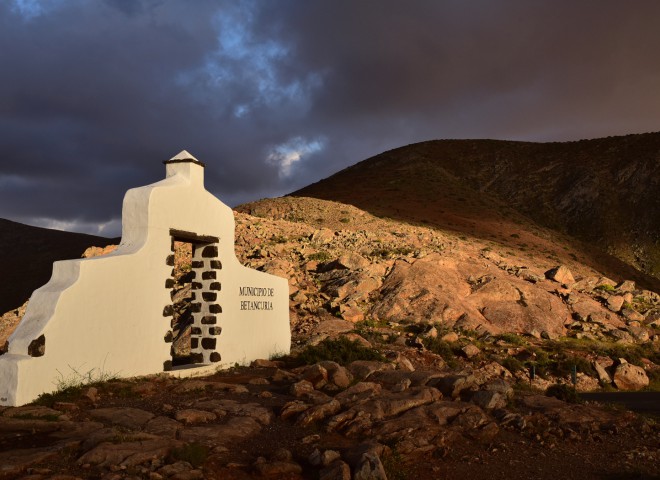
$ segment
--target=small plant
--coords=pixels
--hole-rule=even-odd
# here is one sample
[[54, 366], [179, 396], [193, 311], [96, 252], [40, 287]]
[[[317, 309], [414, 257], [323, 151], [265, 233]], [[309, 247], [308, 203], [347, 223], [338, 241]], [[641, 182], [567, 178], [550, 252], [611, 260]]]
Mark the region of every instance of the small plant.
[[609, 284], [602, 284], [595, 287], [595, 290], [598, 290], [606, 292], [613, 292], [615, 291], [615, 287]]
[[526, 344], [526, 342], [523, 338], [516, 334], [512, 333], [504, 333], [496, 336], [497, 340], [501, 340], [513, 345], [521, 346]]
[[571, 403], [582, 403], [582, 400], [578, 393], [575, 390], [575, 389], [565, 384], [553, 384], [546, 389], [545, 395], [549, 397], [554, 397], [566, 402]]
[[309, 346], [292, 359], [292, 363], [299, 365], [312, 364], [327, 360], [334, 361], [342, 365], [350, 363], [357, 360], [372, 360], [384, 362], [386, 360], [381, 353], [374, 349], [361, 345], [358, 340], [353, 340], [343, 337], [334, 340], [330, 339], [326, 339], [314, 346]]
[[430, 351], [440, 356], [446, 362], [449, 367], [454, 368], [458, 367], [458, 362], [456, 359], [456, 355], [449, 343], [436, 337], [436, 338], [427, 337], [423, 339], [424, 346]]
[[531, 349], [535, 356], [534, 360], [529, 360], [525, 362], [525, 366], [529, 368], [534, 367], [536, 374], [542, 378], [546, 378], [550, 374], [552, 362], [547, 352], [539, 349]]
[[287, 243], [288, 239], [285, 237], [281, 235], [272, 235], [269, 241], [275, 244], [280, 244]]
[[81, 396], [83, 388], [94, 386], [117, 378], [117, 374], [106, 372], [102, 369], [93, 368], [85, 372], [81, 372], [69, 365], [72, 372], [66, 377], [58, 371], [59, 377], [54, 383], [57, 389], [51, 393], [42, 393], [33, 403], [51, 407], [57, 402], [68, 401], [72, 401]]
[[521, 361], [514, 357], [509, 356], [502, 360], [501, 365], [512, 373], [516, 373], [516, 372], [524, 370], [525, 368], [524, 364]]
[[390, 248], [376, 248], [370, 252], [370, 256], [383, 258], [384, 259], [388, 259], [392, 258], [396, 256], [405, 256], [410, 255], [413, 251], [413, 249], [406, 247], [394, 247]]
[[95, 384], [117, 379], [117, 374], [106, 372], [103, 369], [93, 368], [85, 372], [81, 372], [75, 368], [68, 365], [72, 372], [66, 377], [58, 370], [59, 377], [54, 382], [58, 391], [66, 390], [72, 388], [83, 387], [87, 385]]
[[649, 391], [660, 392], [660, 368], [655, 368], [657, 369], [650, 370], [648, 373], [649, 380], [650, 382], [648, 386], [644, 388], [645, 391]]
[[329, 253], [325, 251], [320, 251], [309, 255], [307, 258], [310, 260], [322, 262], [327, 262], [331, 257]]

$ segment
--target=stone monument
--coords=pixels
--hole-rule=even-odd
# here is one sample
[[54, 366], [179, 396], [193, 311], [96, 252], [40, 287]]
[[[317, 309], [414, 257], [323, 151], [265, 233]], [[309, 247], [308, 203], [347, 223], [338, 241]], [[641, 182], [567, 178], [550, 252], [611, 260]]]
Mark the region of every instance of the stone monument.
[[[242, 266], [234, 254], [234, 212], [204, 188], [204, 165], [184, 150], [166, 163], [166, 178], [154, 184], [129, 190], [123, 201], [121, 242], [117, 250], [104, 256], [55, 262], [51, 279], [31, 296], [25, 316], [9, 340], [7, 351], [0, 356], [0, 405], [22, 405], [77, 378], [128, 377], [166, 372], [184, 376], [207, 373], [226, 367], [290, 352], [288, 280]], [[192, 258], [190, 264], [189, 353], [183, 366], [172, 360], [172, 329], [175, 244], [189, 243]]]

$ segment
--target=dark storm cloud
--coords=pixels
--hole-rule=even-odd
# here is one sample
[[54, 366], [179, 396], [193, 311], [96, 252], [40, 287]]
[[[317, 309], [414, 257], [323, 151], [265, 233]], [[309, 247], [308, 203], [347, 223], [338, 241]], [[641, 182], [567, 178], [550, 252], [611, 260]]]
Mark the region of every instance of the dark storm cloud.
[[164, 160], [185, 148], [207, 163], [207, 187], [229, 204], [286, 193], [385, 149], [433, 138], [490, 138], [560, 140], [658, 130], [660, 107], [660, 33], [657, 28], [660, 6], [658, 2], [456, 1], [282, 1], [275, 2], [120, 0], [89, 2], [81, 0], [13, 0], [0, 4], [0, 61], [3, 66], [0, 94], [0, 217], [67, 228], [118, 234], [121, 199], [126, 189], [161, 179]]

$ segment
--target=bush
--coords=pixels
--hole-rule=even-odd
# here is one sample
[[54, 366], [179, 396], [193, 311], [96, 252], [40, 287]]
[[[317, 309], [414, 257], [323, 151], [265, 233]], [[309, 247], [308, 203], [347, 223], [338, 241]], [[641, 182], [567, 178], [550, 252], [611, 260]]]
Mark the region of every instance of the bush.
[[320, 251], [309, 255], [307, 258], [309, 260], [324, 262], [328, 261], [331, 257], [329, 253], [325, 251]]
[[375, 349], [363, 346], [356, 340], [350, 340], [344, 336], [334, 340], [326, 339], [314, 346], [308, 346], [296, 356], [292, 358], [292, 363], [298, 365], [313, 364], [327, 360], [334, 361], [343, 365], [350, 363], [357, 360], [365, 360], [386, 361], [382, 354]]
[[546, 390], [545, 395], [550, 397], [554, 397], [566, 402], [571, 403], [581, 403], [582, 399], [575, 390], [575, 389], [567, 385], [563, 384], [555, 384], [550, 386]]
[[438, 338], [427, 337], [423, 339], [423, 343], [425, 347], [430, 351], [440, 356], [446, 362], [449, 367], [454, 368], [459, 365], [456, 359], [456, 355], [449, 343]]
[[518, 346], [526, 344], [525, 340], [518, 335], [513, 333], [503, 333], [505, 334], [500, 334], [495, 337], [499, 340], [500, 340], [504, 341], [513, 345], [517, 345]]
[[553, 363], [550, 359], [548, 353], [542, 350], [538, 349], [531, 349], [535, 355], [535, 360], [524, 362], [527, 367], [535, 366], [535, 373], [542, 378], [546, 378], [551, 371]]
[[377, 248], [372, 250], [369, 255], [373, 257], [379, 257], [384, 259], [388, 259], [393, 258], [397, 256], [406, 256], [410, 255], [413, 251], [413, 249], [408, 247], [392, 247], [390, 248]]
[[595, 290], [600, 290], [606, 292], [613, 292], [616, 290], [615, 287], [609, 284], [602, 284], [595, 287]]
[[504, 359], [501, 363], [501, 365], [512, 373], [516, 373], [516, 372], [524, 370], [525, 368], [524, 364], [521, 361], [514, 357], [509, 356]]

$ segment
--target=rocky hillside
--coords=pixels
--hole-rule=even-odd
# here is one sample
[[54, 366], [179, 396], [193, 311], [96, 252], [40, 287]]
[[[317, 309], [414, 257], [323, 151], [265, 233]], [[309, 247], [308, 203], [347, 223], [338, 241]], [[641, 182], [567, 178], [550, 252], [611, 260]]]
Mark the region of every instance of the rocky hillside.
[[[63, 372], [57, 394], [42, 396], [34, 405], [0, 409], [0, 479], [28, 478], [35, 480], [90, 479], [247, 479], [400, 480], [412, 478], [537, 479], [574, 478], [654, 478], [660, 458], [659, 429], [654, 418], [615, 408], [581, 402], [575, 391], [660, 389], [660, 295], [622, 276], [612, 277], [582, 260], [587, 255], [566, 237], [527, 221], [517, 230], [494, 222], [490, 238], [379, 217], [353, 206], [319, 199], [286, 197], [243, 205], [236, 214], [236, 251], [241, 262], [259, 270], [289, 277], [293, 355], [235, 367], [205, 378], [181, 380], [163, 374], [142, 379], [113, 379], [114, 372]], [[186, 255], [174, 256], [180, 285], [172, 291], [173, 300], [185, 311]], [[176, 335], [183, 343], [187, 324], [181, 321]]]
[[[523, 214], [539, 224], [570, 235], [583, 241], [595, 261], [604, 263], [607, 259], [593, 251], [595, 247], [652, 276], [660, 279], [660, 198], [657, 194], [660, 184], [660, 132], [563, 143], [537, 143], [487, 140], [448, 140], [424, 142], [392, 150], [366, 160], [292, 194], [347, 203], [380, 216], [429, 224], [487, 239], [492, 238], [494, 227], [514, 233], [519, 225], [527, 223]], [[638, 275], [636, 280], [641, 284], [658, 289], [658, 283]], [[611, 262], [614, 269], [622, 266]]]
[[437, 229], [379, 218], [351, 206], [308, 198], [280, 198], [244, 205], [238, 209], [253, 216], [238, 215], [237, 236], [238, 251], [248, 265], [290, 278], [294, 333], [307, 334], [314, 331], [314, 325], [328, 318], [340, 318], [350, 322], [369, 321], [378, 323], [417, 324], [486, 334], [517, 333], [539, 338], [555, 339], [566, 335], [596, 340], [625, 338], [629, 342], [645, 342], [654, 337], [660, 315], [660, 295], [623, 278], [613, 279], [579, 261], [583, 253], [571, 249], [550, 231], [539, 227], [535, 233], [509, 234], [503, 230], [491, 241]]
[[52, 263], [57, 260], [79, 258], [88, 247], [95, 246], [104, 246], [117, 243], [119, 239], [111, 239], [95, 236], [34, 227], [3, 219], [0, 219], [0, 270], [5, 275], [5, 279], [0, 290], [0, 312], [5, 312], [18, 307], [26, 301], [34, 290], [46, 283], [50, 278], [52, 271]]

